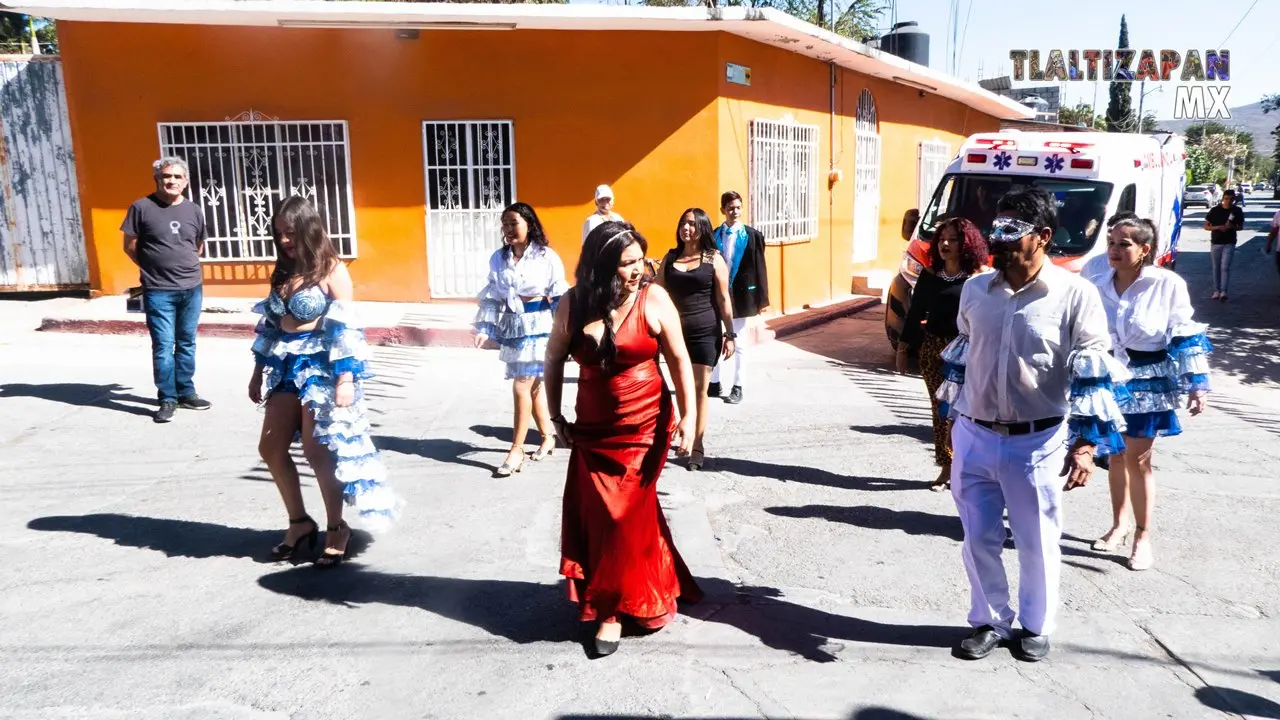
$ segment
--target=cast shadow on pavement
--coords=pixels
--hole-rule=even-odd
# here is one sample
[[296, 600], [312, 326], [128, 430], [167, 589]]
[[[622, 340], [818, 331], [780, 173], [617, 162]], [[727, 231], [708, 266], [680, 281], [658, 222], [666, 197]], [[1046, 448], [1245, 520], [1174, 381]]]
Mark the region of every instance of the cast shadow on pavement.
[[425, 438], [417, 439], [394, 436], [376, 435], [373, 438], [374, 445], [381, 451], [417, 456], [440, 462], [472, 467], [490, 472], [499, 466], [471, 459], [463, 456], [475, 453], [501, 453], [505, 455], [505, 450], [487, 448], [456, 440], [445, 438]]
[[914, 439], [922, 443], [932, 444], [933, 439], [932, 426], [928, 424], [904, 424], [888, 424], [864, 426], [855, 425], [850, 426], [850, 430], [860, 433], [866, 434], [888, 436], [902, 436]]
[[[259, 585], [272, 592], [308, 600], [350, 606], [373, 603], [416, 608], [467, 624], [519, 644], [538, 642], [582, 642], [583, 631], [561, 585], [490, 579], [472, 579], [392, 574], [348, 565], [339, 571], [318, 576], [301, 567], [259, 577]], [[780, 599], [782, 592], [770, 587], [741, 587], [719, 578], [698, 579], [705, 596], [700, 603], [686, 608], [682, 602], [682, 613], [704, 622], [726, 624], [760, 640], [766, 646], [821, 663], [837, 660], [831, 640], [881, 644], [949, 648], [969, 630], [951, 626], [890, 625], [817, 610]], [[696, 646], [697, 627], [696, 623], [687, 631]]]
[[[854, 712], [848, 716], [846, 720], [931, 720], [922, 716], [915, 715], [884, 707], [868, 707]], [[631, 715], [601, 714], [573, 714], [556, 716], [556, 720], [648, 720], [653, 716]], [[755, 720], [760, 716], [753, 716], [749, 718], [745, 716], [721, 716], [711, 717], [699, 716], [696, 720]], [[693, 718], [684, 718], [668, 714], [660, 716], [666, 720], [693, 720]], [[807, 720], [802, 717], [795, 717], [795, 720]]]
[[1280, 720], [1280, 704], [1255, 694], [1235, 689], [1212, 686], [1196, 688], [1195, 696], [1205, 706], [1222, 712], [1254, 719]]
[[[508, 449], [514, 438], [514, 431], [512, 427], [508, 426], [503, 427], [486, 425], [473, 425], [468, 429], [475, 434], [502, 442]], [[538, 445], [542, 440], [542, 436], [535, 424], [531, 423], [526, 440], [526, 445]]]
[[[158, 405], [157, 399], [122, 392], [131, 389], [118, 384], [101, 385], [78, 383], [58, 383], [38, 385], [19, 383], [0, 385], [0, 398], [15, 397], [28, 397], [80, 407], [97, 407], [140, 416], [152, 417]], [[140, 407], [125, 403], [138, 403], [146, 407]]]
[[[284, 528], [265, 530], [235, 527], [203, 522], [108, 513], [77, 516], [51, 516], [34, 519], [26, 526], [31, 530], [87, 534], [110, 540], [119, 546], [155, 550], [168, 556], [202, 559], [221, 557], [250, 559], [262, 563], [271, 563], [270, 549], [283, 540]], [[357, 557], [371, 545], [372, 538], [367, 531], [353, 529], [346, 556], [347, 561]], [[297, 560], [302, 561], [318, 556], [323, 549], [325, 527], [321, 524], [315, 552], [302, 548]]]
[[725, 472], [744, 477], [766, 478], [786, 482], [795, 482], [843, 489], [869, 491], [893, 491], [918, 490], [929, 487], [929, 481], [906, 480], [902, 479], [849, 476], [813, 467], [768, 463], [729, 457], [708, 457], [704, 470]]
[[829, 505], [809, 505], [796, 507], [766, 507], [764, 511], [775, 516], [795, 518], [819, 518], [875, 530], [900, 530], [909, 535], [923, 535], [943, 537], [958, 542], [963, 542], [963, 528], [959, 517], [909, 510], [897, 510], [874, 506], [845, 507]]

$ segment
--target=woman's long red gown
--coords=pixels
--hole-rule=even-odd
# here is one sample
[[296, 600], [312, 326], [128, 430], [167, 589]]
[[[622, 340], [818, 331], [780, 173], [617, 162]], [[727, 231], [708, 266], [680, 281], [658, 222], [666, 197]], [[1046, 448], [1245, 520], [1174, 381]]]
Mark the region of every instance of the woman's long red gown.
[[695, 603], [702, 594], [675, 547], [659, 504], [656, 484], [667, 458], [675, 423], [673, 405], [657, 363], [658, 341], [650, 332], [645, 313], [647, 286], [615, 333], [616, 357], [612, 372], [602, 370], [593, 340], [583, 335], [572, 342], [572, 357], [581, 365], [571, 451], [563, 501], [561, 574], [568, 579], [569, 598], [578, 604], [581, 621], [617, 621], [619, 615], [628, 615], [652, 630], [663, 626], [675, 616], [678, 597]]

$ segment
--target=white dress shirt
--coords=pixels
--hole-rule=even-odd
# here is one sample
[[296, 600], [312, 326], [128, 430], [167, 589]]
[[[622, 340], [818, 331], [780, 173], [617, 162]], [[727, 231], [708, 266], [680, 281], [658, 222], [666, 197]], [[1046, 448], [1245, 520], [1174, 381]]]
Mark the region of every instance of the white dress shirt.
[[523, 312], [523, 298], [557, 298], [564, 294], [568, 288], [563, 264], [557, 253], [550, 247], [530, 244], [521, 258], [517, 259], [514, 253], [504, 252], [505, 248], [500, 248], [490, 257], [488, 281], [478, 298], [482, 301], [490, 300], [507, 305], [510, 310], [517, 313]]
[[[1073, 409], [1070, 394], [1073, 369], [1079, 351], [1091, 351], [1088, 363], [1097, 368], [1111, 346], [1105, 310], [1096, 288], [1089, 281], [1046, 261], [1036, 278], [1015, 292], [998, 271], [989, 271], [973, 276], [963, 286], [956, 328], [968, 342], [965, 376], [954, 405], [954, 411], [978, 420], [1003, 423], [1019, 423], [1068, 415]], [[1083, 367], [1075, 367], [1078, 376]]]
[[1192, 321], [1193, 310], [1185, 280], [1174, 272], [1154, 266], [1144, 266], [1138, 278], [1122, 295], [1116, 292], [1114, 283], [1115, 271], [1111, 269], [1095, 278], [1107, 317], [1114, 354], [1118, 360], [1128, 365], [1127, 350], [1156, 351], [1166, 348], [1173, 337], [1190, 337], [1205, 331], [1206, 326]]
[[623, 217], [611, 211], [608, 216], [602, 216], [597, 212], [593, 212], [584, 223], [582, 233], [582, 241], [584, 242], [592, 230], [607, 221], [624, 222]]

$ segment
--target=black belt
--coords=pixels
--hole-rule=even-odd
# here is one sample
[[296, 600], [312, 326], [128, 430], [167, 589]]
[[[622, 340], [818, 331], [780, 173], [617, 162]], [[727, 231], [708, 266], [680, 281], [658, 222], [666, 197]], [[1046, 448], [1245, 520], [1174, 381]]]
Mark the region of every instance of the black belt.
[[969, 418], [976, 424], [992, 430], [1004, 436], [1015, 436], [1044, 431], [1055, 427], [1063, 422], [1062, 416], [1052, 418], [1043, 418], [1029, 422], [1013, 423], [1001, 423]]

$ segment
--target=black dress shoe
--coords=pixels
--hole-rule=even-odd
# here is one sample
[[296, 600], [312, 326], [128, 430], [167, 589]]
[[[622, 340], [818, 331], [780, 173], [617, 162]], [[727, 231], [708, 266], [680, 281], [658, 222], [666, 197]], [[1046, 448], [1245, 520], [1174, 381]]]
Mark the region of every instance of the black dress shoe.
[[618, 650], [620, 643], [619, 641], [607, 641], [597, 638], [594, 641], [597, 658], [609, 656]]
[[211, 403], [195, 395], [180, 398], [178, 402], [180, 408], [193, 410], [206, 410], [211, 407]]
[[734, 385], [727, 400], [728, 404], [738, 404], [742, 402], [743, 398], [743, 391], [741, 386]]
[[712, 398], [717, 398], [721, 397], [722, 391], [721, 384], [717, 382], [713, 382], [708, 384], [708, 396]]
[[993, 626], [985, 625], [976, 629], [956, 646], [955, 651], [956, 656], [963, 659], [976, 660], [984, 658], [991, 654], [1004, 640], [995, 632]]
[[1024, 630], [1013, 644], [1013, 654], [1017, 659], [1027, 662], [1037, 662], [1044, 659], [1050, 653], [1050, 642], [1047, 636], [1033, 634]]

